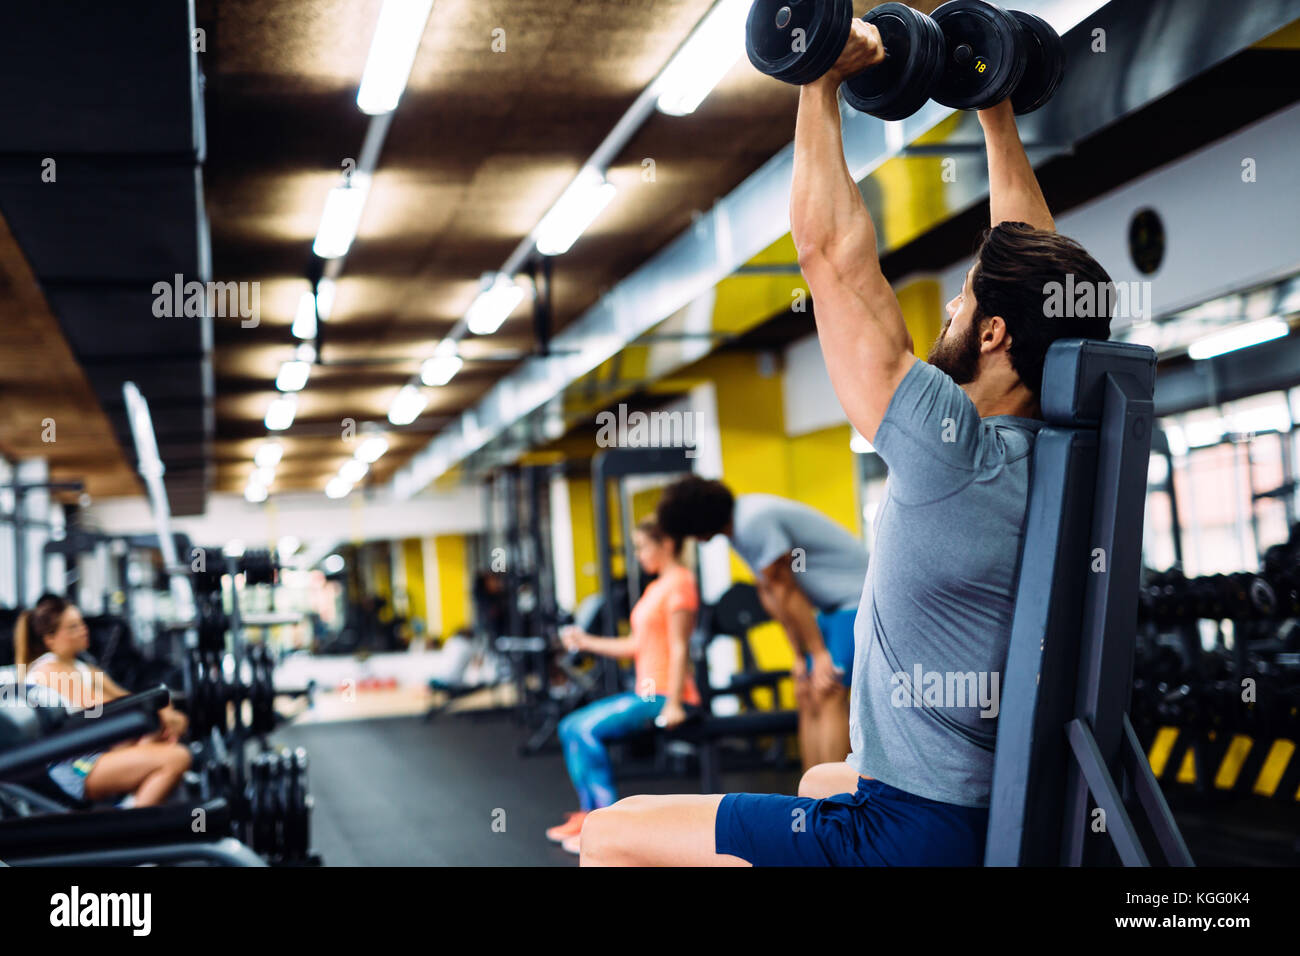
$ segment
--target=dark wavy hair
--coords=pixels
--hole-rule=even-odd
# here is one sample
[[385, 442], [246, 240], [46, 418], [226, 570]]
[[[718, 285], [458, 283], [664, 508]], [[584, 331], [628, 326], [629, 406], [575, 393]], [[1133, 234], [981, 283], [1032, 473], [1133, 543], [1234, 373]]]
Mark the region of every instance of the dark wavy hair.
[[[1009, 355], [1014, 371], [1037, 398], [1041, 395], [1043, 366], [1049, 346], [1059, 338], [1109, 339], [1115, 285], [1104, 268], [1076, 240], [1020, 222], [1003, 222], [987, 231], [980, 240], [971, 284], [976, 303], [975, 326], [987, 317], [1000, 316], [1005, 321], [1011, 340]], [[1061, 303], [1059, 289], [1090, 289], [1096, 307], [1093, 315], [1052, 315], [1052, 295]]]
[[734, 499], [732, 493], [722, 482], [690, 475], [665, 488], [657, 508], [658, 523], [665, 533], [679, 540], [689, 537], [705, 540], [722, 531], [732, 522]]
[[[65, 611], [72, 605], [65, 598], [47, 592], [41, 596], [33, 607], [23, 612], [16, 622], [14, 634], [14, 645], [15, 665], [26, 666], [44, 651], [44, 639], [57, 631]], [[33, 655], [33, 637], [39, 649]]]

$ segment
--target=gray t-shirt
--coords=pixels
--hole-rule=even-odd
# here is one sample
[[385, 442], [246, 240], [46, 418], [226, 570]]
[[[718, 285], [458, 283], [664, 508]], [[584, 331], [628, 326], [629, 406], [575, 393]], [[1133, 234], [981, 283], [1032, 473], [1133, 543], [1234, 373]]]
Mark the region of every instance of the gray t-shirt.
[[833, 611], [858, 605], [867, 571], [867, 555], [863, 543], [844, 528], [814, 509], [802, 503], [768, 494], [744, 494], [735, 499], [730, 543], [756, 576], [783, 556], [799, 549], [792, 559], [795, 579], [810, 602], [820, 611]]
[[1041, 422], [1012, 416], [980, 418], [968, 395], [944, 372], [918, 360], [897, 386], [873, 445], [889, 468], [885, 500], [879, 512], [872, 560], [856, 621], [850, 716], [852, 752], [848, 761], [859, 773], [913, 794], [962, 806], [985, 807], [989, 802], [1000, 695], [1014, 608], [1018, 557], [1027, 503], [1032, 446]]

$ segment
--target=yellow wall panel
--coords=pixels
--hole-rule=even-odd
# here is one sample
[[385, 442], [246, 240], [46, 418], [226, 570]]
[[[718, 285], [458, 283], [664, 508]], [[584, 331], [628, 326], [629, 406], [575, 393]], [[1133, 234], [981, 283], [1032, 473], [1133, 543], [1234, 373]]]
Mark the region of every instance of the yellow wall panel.
[[435, 537], [435, 548], [438, 576], [439, 603], [441, 614], [441, 636], [446, 637], [468, 626], [470, 622], [470, 607], [469, 596], [470, 586], [466, 542], [463, 535], [447, 535]]
[[423, 623], [426, 633], [428, 629], [428, 607], [424, 579], [424, 565], [421, 541], [417, 539], [405, 539], [402, 543], [402, 553], [405, 565], [406, 587], [409, 608], [408, 615], [413, 620], [418, 619]]

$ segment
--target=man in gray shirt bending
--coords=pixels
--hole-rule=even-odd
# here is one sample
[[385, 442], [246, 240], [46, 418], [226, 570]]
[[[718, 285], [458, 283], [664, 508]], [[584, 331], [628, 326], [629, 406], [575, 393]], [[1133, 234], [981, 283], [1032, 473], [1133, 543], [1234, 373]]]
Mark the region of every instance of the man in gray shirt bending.
[[759, 597], [767, 613], [782, 626], [794, 650], [793, 674], [799, 719], [800, 750], [805, 771], [820, 763], [842, 761], [849, 750], [849, 686], [853, 670], [854, 620], [867, 570], [867, 555], [861, 542], [848, 531], [810, 506], [773, 495], [748, 494], [735, 497], [724, 483], [691, 475], [666, 488], [656, 512], [659, 525], [676, 538], [693, 537], [703, 541], [722, 533], [754, 574]]
[[994, 689], [1006, 656], [1039, 405], [1044, 358], [1056, 338], [1109, 337], [1109, 312], [1072, 308], [1066, 318], [1049, 309], [1063, 286], [1090, 292], [1093, 304], [1113, 301], [1106, 271], [1076, 243], [1059, 235], [1021, 143], [1009, 101], [979, 112], [988, 156], [992, 224], [958, 295], [947, 305], [948, 319], [926, 362], [918, 361], [897, 299], [879, 264], [875, 226], [844, 159], [838, 92], [840, 83], [885, 59], [879, 32], [873, 26], [856, 19], [841, 57], [825, 76], [801, 88], [795, 138], [791, 209], [792, 236], [815, 303], [817, 331], [832, 384], [851, 423], [874, 445], [891, 472], [858, 616], [851, 707], [852, 754], [846, 763], [822, 765], [805, 774], [798, 797], [769, 794], [686, 795], [630, 798], [587, 817], [581, 838], [584, 865], [979, 865], [983, 860], [998, 706]]

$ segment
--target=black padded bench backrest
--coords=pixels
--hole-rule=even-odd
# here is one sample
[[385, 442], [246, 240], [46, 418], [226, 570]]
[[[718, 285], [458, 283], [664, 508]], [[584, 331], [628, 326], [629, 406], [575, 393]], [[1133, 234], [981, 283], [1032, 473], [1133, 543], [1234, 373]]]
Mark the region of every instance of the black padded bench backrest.
[[694, 661], [695, 678], [704, 712], [710, 712], [712, 699], [716, 694], [710, 676], [708, 649], [713, 640], [720, 636], [731, 636], [739, 641], [742, 674], [757, 673], [758, 667], [749, 636], [750, 630], [770, 619], [758, 596], [757, 588], [752, 584], [741, 582], [732, 584], [713, 604], [701, 604], [692, 641], [691, 655]]
[[986, 856], [986, 865], [1057, 865], [1070, 859], [1065, 847], [1082, 823], [1066, 726], [1078, 717], [1091, 723], [1107, 763], [1116, 769], [1119, 736], [1130, 693], [1147, 465], [1151, 430], [1156, 354], [1146, 346], [1078, 339], [1058, 341], [1050, 348], [1044, 370], [1041, 403], [1046, 425], [1036, 437], [1011, 639], [1003, 675]]

